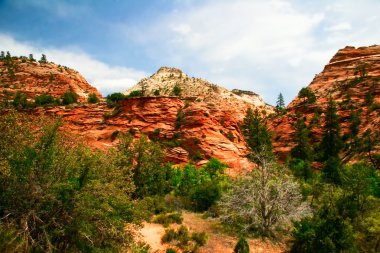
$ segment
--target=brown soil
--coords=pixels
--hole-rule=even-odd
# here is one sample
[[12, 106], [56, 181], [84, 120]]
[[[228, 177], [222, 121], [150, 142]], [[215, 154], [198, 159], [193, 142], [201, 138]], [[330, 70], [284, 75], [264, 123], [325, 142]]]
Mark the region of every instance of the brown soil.
[[[183, 212], [183, 225], [187, 226], [191, 231], [198, 232], [206, 232], [208, 236], [208, 240], [205, 246], [200, 249], [200, 253], [227, 253], [232, 252], [238, 238], [232, 236], [226, 235], [221, 232], [220, 226], [217, 220], [209, 219], [202, 219], [201, 214], [197, 214], [188, 212]], [[145, 223], [143, 227], [140, 231], [141, 236], [143, 241], [147, 243], [151, 248], [151, 252], [165, 252], [166, 249], [172, 245], [165, 244], [161, 244], [161, 237], [164, 235], [165, 229], [162, 225], [149, 223]], [[263, 241], [259, 239], [250, 239], [248, 240], [250, 247], [250, 252], [255, 253], [277, 253], [286, 251], [285, 245], [281, 244], [275, 244], [269, 241]], [[173, 225], [174, 228], [179, 225]]]

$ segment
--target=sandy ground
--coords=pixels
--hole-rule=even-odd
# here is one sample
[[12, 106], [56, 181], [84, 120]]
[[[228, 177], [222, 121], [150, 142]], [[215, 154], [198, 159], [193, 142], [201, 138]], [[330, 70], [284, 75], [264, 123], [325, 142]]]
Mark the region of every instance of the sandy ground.
[[[230, 253], [232, 252], [238, 238], [219, 233], [217, 221], [209, 219], [203, 219], [200, 214], [198, 214], [187, 212], [183, 212], [183, 225], [189, 227], [190, 231], [201, 232], [206, 232], [208, 236], [208, 240], [205, 246], [200, 249], [200, 253]], [[165, 252], [166, 248], [171, 246], [166, 244], [161, 244], [161, 237], [164, 235], [165, 229], [162, 225], [149, 223], [144, 223], [144, 225], [140, 232], [142, 240], [151, 246], [151, 252]], [[258, 239], [250, 239], [248, 241], [250, 245], [250, 252], [255, 253], [278, 253], [286, 251], [284, 245], [276, 245], [270, 242], [265, 242]], [[179, 225], [173, 225], [173, 227], [177, 227]]]

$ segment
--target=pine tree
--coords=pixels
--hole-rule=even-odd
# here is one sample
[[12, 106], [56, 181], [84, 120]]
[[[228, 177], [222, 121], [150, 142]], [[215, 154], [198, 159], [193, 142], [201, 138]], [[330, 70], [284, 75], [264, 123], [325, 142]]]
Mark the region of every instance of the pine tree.
[[242, 128], [248, 145], [251, 149], [253, 153], [263, 152], [263, 149], [267, 151], [268, 155], [272, 155], [272, 148], [271, 137], [269, 132], [266, 127], [264, 120], [260, 115], [257, 109], [254, 112], [250, 107], [246, 113], [243, 123]]
[[339, 170], [341, 165], [341, 161], [339, 156], [339, 152], [343, 149], [343, 143], [340, 131], [339, 116], [338, 118], [336, 105], [331, 96], [330, 96], [326, 113], [325, 118], [325, 122], [321, 145], [320, 146], [321, 155], [322, 155], [321, 159], [324, 163], [324, 167], [322, 171], [325, 180], [336, 184], [340, 184], [340, 179]]
[[276, 111], [279, 112], [280, 112], [284, 111], [285, 107], [284, 99], [282, 94], [281, 92], [278, 96], [276, 104]]
[[5, 54], [3, 50], [2, 52], [1, 50], [0, 59], [4, 59], [5, 58]]
[[300, 159], [308, 161], [312, 161], [313, 160], [312, 149], [311, 145], [309, 143], [309, 137], [310, 131], [307, 127], [305, 121], [305, 120], [298, 112], [297, 114], [297, 120], [295, 124], [294, 125], [295, 129], [294, 142], [296, 143], [295, 147], [292, 148], [291, 153], [292, 158]]

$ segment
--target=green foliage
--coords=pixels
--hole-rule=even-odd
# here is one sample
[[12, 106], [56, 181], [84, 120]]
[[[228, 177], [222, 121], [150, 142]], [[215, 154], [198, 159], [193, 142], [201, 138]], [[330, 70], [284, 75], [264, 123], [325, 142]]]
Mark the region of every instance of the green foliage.
[[339, 185], [333, 184], [326, 184], [323, 180], [316, 184], [313, 195], [315, 211], [315, 215], [296, 223], [296, 228], [293, 234], [293, 243], [291, 247], [291, 252], [379, 252], [380, 221], [379, 217], [380, 203], [379, 199], [380, 181], [379, 176], [375, 169], [367, 164], [363, 163], [357, 163], [355, 164], [343, 166], [339, 171]]
[[56, 104], [56, 101], [54, 97], [45, 93], [35, 97], [35, 105], [37, 106], [52, 105]]
[[250, 252], [250, 248], [248, 243], [244, 237], [240, 237], [237, 243], [234, 248], [234, 253], [248, 253]]
[[142, 136], [138, 141], [133, 141], [132, 137], [128, 135], [121, 135], [119, 149], [124, 156], [124, 165], [130, 167], [133, 173], [133, 181], [136, 188], [134, 195], [135, 198], [142, 198], [146, 196], [159, 195], [164, 195], [172, 190], [171, 179], [174, 171], [170, 166], [163, 163], [164, 155], [162, 148], [158, 143], [153, 142], [149, 142], [147, 136]]
[[181, 196], [189, 202], [188, 207], [196, 211], [204, 211], [208, 209], [220, 199], [222, 190], [225, 184], [226, 180], [224, 175], [224, 171], [227, 166], [215, 158], [211, 158], [205, 166], [200, 169], [191, 164], [186, 164], [183, 169], [177, 169], [177, 172], [173, 179], [173, 183], [175, 186], [175, 192], [177, 196]]
[[62, 95], [61, 100], [62, 98], [62, 104], [64, 105], [68, 105], [74, 103], [76, 103], [78, 99], [79, 96], [74, 92], [68, 91], [70, 92], [66, 92]]
[[303, 104], [312, 104], [316, 102], [316, 97], [314, 93], [310, 88], [306, 87], [304, 87], [299, 91], [298, 96], [302, 101]]
[[91, 93], [91, 95], [90, 93], [87, 99], [87, 102], [90, 103], [98, 103], [100, 101], [96, 94], [95, 93]]
[[176, 121], [175, 124], [175, 128], [178, 129], [184, 124], [185, 124], [185, 115], [182, 109], [183, 108], [180, 108], [177, 113]]
[[312, 218], [307, 218], [296, 224], [295, 232], [293, 234], [293, 243], [290, 252], [299, 253], [305, 252], [310, 253], [316, 252], [324, 253], [345, 252], [354, 248], [353, 242], [354, 236], [351, 226], [345, 222], [343, 218], [337, 214], [335, 210], [328, 207], [323, 207], [318, 213], [317, 215]]
[[[262, 151], [263, 149], [267, 150], [269, 156], [273, 155], [272, 154], [272, 148], [271, 137], [269, 132], [266, 127], [264, 120], [260, 115], [257, 109], [254, 111], [250, 108], [248, 108], [243, 123], [242, 127], [242, 131], [246, 139], [248, 145], [254, 154]], [[255, 157], [251, 157], [252, 160]]]
[[2, 146], [10, 148], [0, 153], [0, 214], [2, 218], [0, 222], [0, 239], [2, 252], [9, 252], [20, 249], [24, 252], [56, 252], [67, 251], [71, 252], [112, 251], [117, 251], [129, 243], [130, 239], [124, 230], [126, 223], [133, 221], [130, 197], [133, 187], [129, 169], [122, 166], [117, 166], [119, 157], [111, 154], [107, 156], [91, 151], [79, 146], [73, 146], [72, 141], [64, 142], [58, 131], [59, 123], [50, 123], [44, 118], [41, 133], [34, 136], [30, 133], [27, 123], [23, 124], [21, 134], [19, 123], [24, 121], [18, 115], [0, 116], [0, 127], [3, 131]]
[[160, 90], [158, 89], [157, 88], [154, 92], [155, 97], [156, 96], [159, 96], [160, 94]]
[[276, 110], [279, 114], [280, 113], [284, 112], [285, 108], [285, 104], [284, 99], [282, 93], [280, 93], [277, 99], [276, 104]]
[[23, 92], [18, 91], [15, 95], [13, 99], [12, 105], [13, 105], [15, 109], [24, 109], [28, 106], [27, 95], [22, 93]]
[[157, 215], [154, 219], [153, 222], [156, 223], [161, 224], [165, 227], [169, 226], [168, 225], [173, 223], [182, 224], [183, 218], [181, 214], [182, 213], [175, 212], [174, 213], [162, 214]]
[[47, 63], [47, 59], [45, 54], [42, 54], [41, 58], [39, 62], [42, 63]]
[[309, 138], [310, 132], [306, 125], [305, 120], [300, 114], [297, 114], [297, 120], [295, 124], [294, 123], [295, 132], [294, 137], [294, 141], [296, 145], [292, 148], [291, 153], [291, 157], [295, 159], [301, 159], [309, 162], [313, 160], [313, 151], [311, 146], [309, 142], [310, 142]]
[[180, 96], [182, 91], [182, 90], [178, 83], [177, 82], [173, 88], [172, 93], [173, 94], [176, 96]]
[[164, 243], [169, 243], [175, 241], [177, 246], [187, 252], [195, 252], [198, 248], [203, 246], [206, 244], [207, 240], [207, 236], [205, 232], [200, 233], [192, 232], [194, 233], [190, 234], [188, 228], [184, 226], [180, 226], [177, 230], [177, 231], [173, 229], [168, 229], [166, 230], [164, 235], [161, 240]]
[[124, 100], [125, 98], [126, 100], [126, 96], [122, 93], [118, 92], [119, 93], [113, 93], [109, 95], [106, 97], [107, 103], [113, 103]]
[[143, 96], [144, 92], [143, 94], [143, 91], [139, 90], [133, 90], [135, 91], [130, 92], [127, 97], [130, 98], [136, 97], [140, 97]]

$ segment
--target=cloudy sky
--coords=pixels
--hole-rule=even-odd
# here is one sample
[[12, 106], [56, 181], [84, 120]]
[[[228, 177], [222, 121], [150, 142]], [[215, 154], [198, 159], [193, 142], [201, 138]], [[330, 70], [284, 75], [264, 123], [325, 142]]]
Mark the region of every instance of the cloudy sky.
[[308, 85], [315, 74], [319, 73], [337, 50], [347, 45], [358, 46], [367, 46], [380, 43], [380, 0], [374, 0], [184, 0], [6, 0], [0, 0], [0, 51], [10, 51], [12, 55], [27, 55], [32, 52], [37, 59], [43, 53], [47, 55], [48, 60], [77, 69], [91, 83], [105, 95], [111, 92], [124, 91], [140, 79], [157, 71], [162, 66], [178, 67], [191, 76], [200, 77], [230, 89], [237, 88], [257, 92], [268, 102], [274, 104], [279, 93], [282, 92], [288, 104], [294, 97], [300, 88]]

